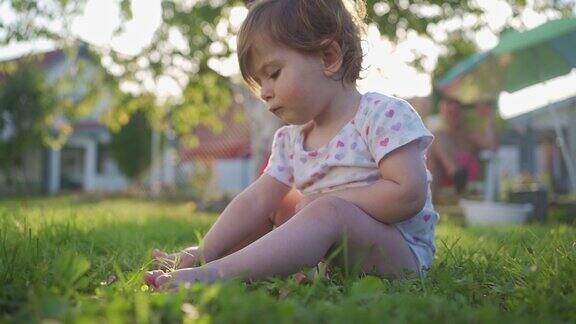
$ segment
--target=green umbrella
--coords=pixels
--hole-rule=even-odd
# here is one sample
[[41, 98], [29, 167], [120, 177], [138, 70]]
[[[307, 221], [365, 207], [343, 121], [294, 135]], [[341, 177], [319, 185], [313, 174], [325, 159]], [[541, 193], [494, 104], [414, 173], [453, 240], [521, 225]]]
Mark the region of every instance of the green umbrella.
[[[502, 34], [497, 46], [488, 51], [476, 54], [465, 60], [447, 72], [439, 81], [437, 86], [441, 93], [467, 104], [483, 101], [490, 101], [495, 102], [502, 91], [511, 93], [532, 85], [545, 82], [553, 78], [567, 74], [576, 68], [576, 17], [570, 17], [547, 22], [533, 29], [522, 32], [513, 31]], [[576, 163], [568, 150], [554, 110], [550, 108], [553, 118], [560, 149], [568, 169], [572, 190], [576, 192]]]
[[438, 89], [445, 94], [467, 104], [483, 101], [496, 101], [500, 92], [505, 91], [510, 93], [541, 82], [569, 73], [576, 65], [576, 17], [571, 17], [550, 21], [530, 30], [522, 32], [512, 31], [503, 34], [497, 46], [488, 51], [477, 54], [462, 62], [447, 72], [438, 82]]

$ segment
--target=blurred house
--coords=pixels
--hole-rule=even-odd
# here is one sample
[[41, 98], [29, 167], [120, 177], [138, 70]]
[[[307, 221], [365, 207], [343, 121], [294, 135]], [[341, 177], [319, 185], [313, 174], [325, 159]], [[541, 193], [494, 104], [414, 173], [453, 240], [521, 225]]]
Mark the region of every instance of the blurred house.
[[222, 118], [223, 128], [222, 132], [215, 132], [204, 126], [199, 126], [195, 131], [199, 144], [192, 147], [183, 147], [179, 151], [176, 181], [179, 186], [184, 186], [195, 173], [199, 163], [208, 164], [214, 176], [211, 189], [216, 190], [221, 193], [236, 194], [248, 186], [256, 177], [257, 165], [252, 153], [252, 129], [251, 124], [246, 118], [240, 105], [233, 104]]
[[[111, 134], [108, 128], [99, 121], [99, 116], [107, 110], [111, 98], [109, 94], [102, 93], [88, 116], [79, 119], [73, 122], [73, 131], [62, 148], [57, 150], [40, 147], [31, 148], [23, 155], [21, 164], [16, 168], [17, 183], [10, 188], [0, 174], [0, 192], [13, 193], [57, 193], [63, 190], [79, 190], [87, 192], [102, 191], [121, 191], [133, 185], [129, 179], [122, 174], [113, 158], [109, 148]], [[195, 172], [195, 163], [200, 162], [208, 162], [213, 169], [214, 179], [213, 190], [231, 194], [237, 193], [250, 184], [256, 176], [257, 164], [251, 154], [253, 143], [250, 130], [253, 126], [249, 120], [239, 121], [236, 117], [244, 113], [240, 104], [235, 103], [223, 118], [224, 132], [216, 134], [205, 127], [199, 127], [196, 131], [200, 144], [193, 148], [182, 146], [178, 148], [170, 147], [162, 152], [156, 178], [149, 176], [138, 190], [146, 191], [151, 181], [158, 181], [161, 188], [169, 188], [179, 185], [188, 185]], [[74, 64], [79, 62], [67, 57], [63, 51], [57, 50], [39, 55], [35, 63], [39, 65], [46, 74], [47, 82], [54, 82]], [[89, 82], [92, 69], [88, 63], [83, 76], [78, 76], [78, 85], [74, 96], [82, 95], [82, 80]], [[0, 131], [0, 140], [9, 136], [10, 124]], [[6, 77], [0, 76], [0, 82]]]
[[[110, 135], [106, 127], [98, 122], [98, 116], [106, 109], [109, 98], [106, 93], [102, 93], [96, 103], [90, 114], [74, 122], [72, 126], [74, 130], [62, 149], [56, 150], [40, 147], [31, 147], [23, 157], [21, 165], [16, 170], [19, 175], [16, 187], [23, 188], [26, 193], [36, 193], [41, 192], [56, 193], [63, 189], [80, 189], [85, 191], [102, 190], [117, 190], [128, 186], [128, 181], [119, 171], [107, 148], [110, 140]], [[38, 64], [44, 72], [47, 81], [52, 84], [81, 61], [85, 67], [79, 70], [82, 74], [76, 76], [77, 85], [70, 97], [75, 98], [83, 95], [86, 88], [84, 82], [89, 82], [95, 70], [95, 66], [80, 53], [77, 59], [71, 59], [61, 50], [56, 50], [37, 55], [37, 59], [30, 64]], [[0, 188], [7, 192], [23, 190], [16, 188], [9, 188], [0, 178]], [[7, 139], [10, 126], [8, 125], [4, 132]]]

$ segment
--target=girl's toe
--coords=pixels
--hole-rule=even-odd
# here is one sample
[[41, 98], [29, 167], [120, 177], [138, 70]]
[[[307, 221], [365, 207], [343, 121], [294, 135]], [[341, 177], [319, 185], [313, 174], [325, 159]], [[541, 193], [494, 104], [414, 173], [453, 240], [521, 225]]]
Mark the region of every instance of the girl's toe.
[[167, 270], [172, 267], [173, 267], [173, 259], [171, 255], [165, 252], [158, 249], [153, 249], [151, 253], [153, 260], [153, 264], [154, 268], [160, 269], [163, 270]]
[[163, 274], [155, 278], [154, 282], [154, 286], [157, 290], [158, 289], [160, 288], [166, 284], [171, 281], [172, 277], [170, 274]]
[[153, 258], [158, 259], [164, 259], [168, 257], [168, 255], [167, 253], [162, 251], [158, 249], [153, 249], [151, 253]]
[[146, 284], [150, 286], [150, 285], [155, 286], [155, 282], [157, 278], [165, 274], [164, 273], [164, 272], [160, 270], [156, 270], [152, 271], [149, 271], [145, 272], [144, 277]]

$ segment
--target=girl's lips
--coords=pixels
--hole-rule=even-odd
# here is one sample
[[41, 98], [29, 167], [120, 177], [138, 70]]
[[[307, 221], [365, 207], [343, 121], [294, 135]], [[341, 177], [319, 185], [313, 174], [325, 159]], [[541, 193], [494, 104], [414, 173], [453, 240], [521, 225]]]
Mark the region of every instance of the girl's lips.
[[269, 111], [273, 113], [274, 113], [283, 107], [279, 106], [275, 106], [277, 107], [273, 107], [269, 108]]

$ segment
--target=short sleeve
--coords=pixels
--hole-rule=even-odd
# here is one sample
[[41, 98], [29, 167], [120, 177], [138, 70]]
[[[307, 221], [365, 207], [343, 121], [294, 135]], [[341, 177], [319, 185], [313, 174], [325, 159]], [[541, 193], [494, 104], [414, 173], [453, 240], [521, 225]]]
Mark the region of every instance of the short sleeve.
[[293, 156], [292, 152], [293, 148], [291, 144], [289, 127], [284, 126], [275, 133], [272, 145], [271, 155], [264, 171], [267, 174], [273, 177], [279, 181], [289, 186], [292, 186], [294, 181], [293, 173], [294, 171], [290, 157]]
[[396, 98], [383, 96], [383, 99], [375, 99], [364, 107], [366, 110], [363, 115], [365, 119], [362, 124], [362, 131], [374, 160], [379, 163], [381, 159], [394, 150], [402, 146], [417, 140], [422, 153], [424, 153], [434, 138], [432, 134], [425, 126], [419, 115], [409, 103], [403, 100]]

